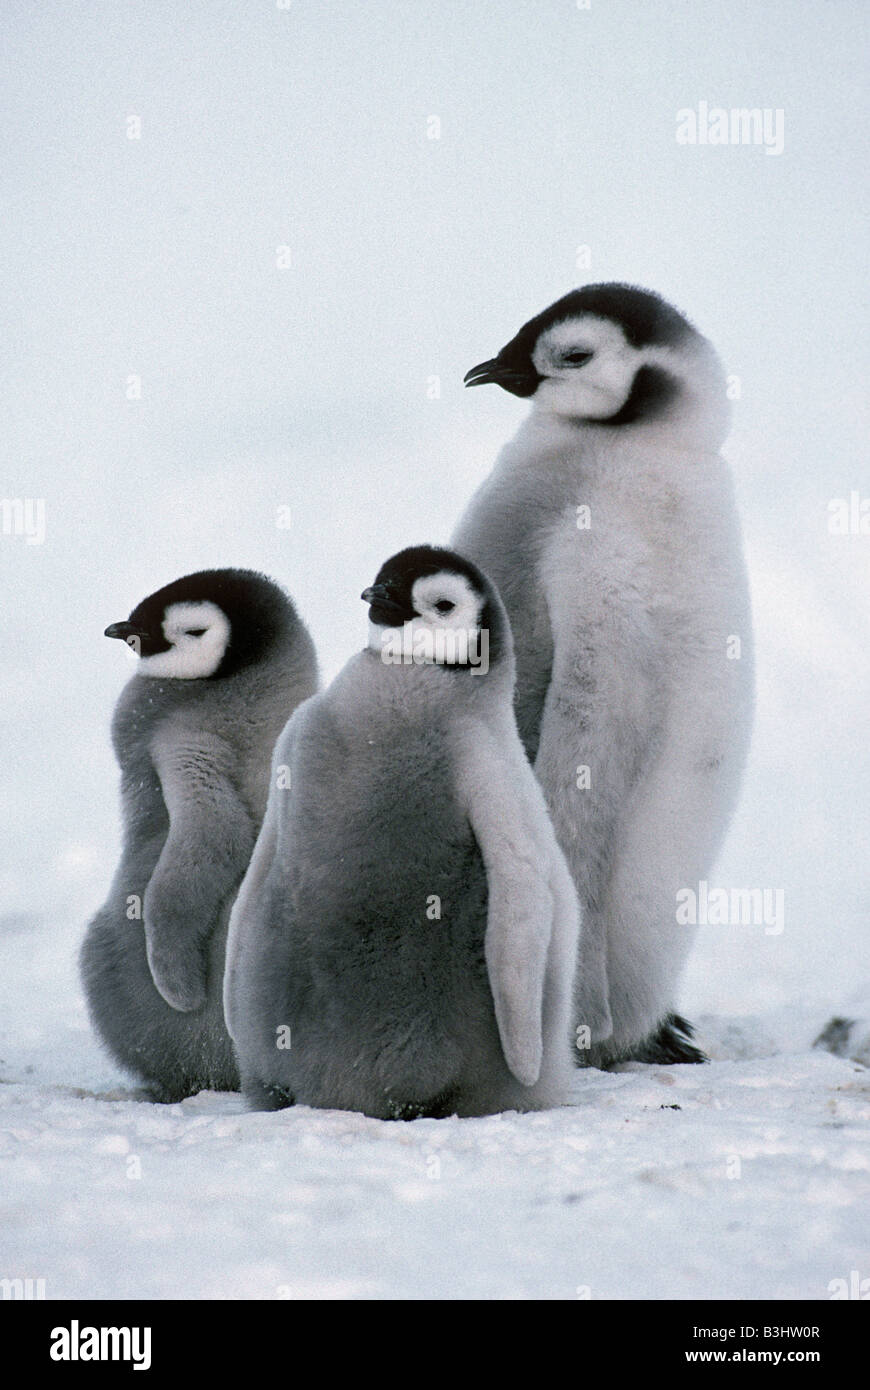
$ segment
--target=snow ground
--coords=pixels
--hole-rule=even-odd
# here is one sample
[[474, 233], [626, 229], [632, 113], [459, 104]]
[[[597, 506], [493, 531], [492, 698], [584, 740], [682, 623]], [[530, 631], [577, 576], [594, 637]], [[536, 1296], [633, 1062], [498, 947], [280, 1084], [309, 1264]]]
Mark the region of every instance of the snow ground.
[[[44, 1278], [46, 1298], [473, 1298], [828, 1299], [830, 1280], [870, 1274], [870, 1071], [858, 1061], [811, 1048], [827, 1016], [792, 1005], [759, 1018], [700, 1019], [701, 1040], [715, 1060], [707, 1067], [633, 1067], [614, 1073], [578, 1072], [573, 1105], [543, 1114], [389, 1124], [348, 1113], [296, 1109], [272, 1114], [247, 1113], [239, 1096], [205, 1093], [173, 1107], [141, 1102], [92, 1037], [74, 970], [81, 925], [60, 930], [24, 919], [4, 925], [0, 950], [0, 1278]], [[866, 1036], [849, 1050], [869, 1061]]]

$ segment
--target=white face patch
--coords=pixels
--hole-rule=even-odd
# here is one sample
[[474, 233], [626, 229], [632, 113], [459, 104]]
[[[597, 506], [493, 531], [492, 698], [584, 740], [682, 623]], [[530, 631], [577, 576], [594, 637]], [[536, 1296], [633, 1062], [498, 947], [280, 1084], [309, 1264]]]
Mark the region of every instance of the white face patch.
[[[629, 345], [618, 324], [591, 314], [583, 314], [555, 324], [540, 336], [533, 352], [533, 364], [544, 379], [535, 392], [535, 405], [557, 414], [590, 419], [606, 419], [619, 411], [628, 397], [640, 360], [640, 353]], [[579, 354], [591, 354], [584, 361]]]
[[420, 617], [413, 622], [434, 627], [475, 629], [479, 628], [482, 600], [465, 576], [447, 571], [423, 577], [414, 582], [411, 593], [411, 603]]
[[223, 659], [230, 636], [230, 623], [223, 611], [213, 602], [204, 601], [193, 603], [174, 603], [167, 608], [162, 625], [164, 637], [171, 645], [170, 650], [141, 658], [139, 669], [142, 675], [187, 679], [207, 678], [215, 672]]
[[380, 654], [386, 664], [423, 664], [468, 665], [483, 674], [488, 669], [489, 633], [481, 630], [481, 612], [484, 601], [465, 576], [447, 570], [415, 580], [411, 593], [411, 602], [417, 615], [397, 628], [385, 628], [369, 622], [369, 646]]

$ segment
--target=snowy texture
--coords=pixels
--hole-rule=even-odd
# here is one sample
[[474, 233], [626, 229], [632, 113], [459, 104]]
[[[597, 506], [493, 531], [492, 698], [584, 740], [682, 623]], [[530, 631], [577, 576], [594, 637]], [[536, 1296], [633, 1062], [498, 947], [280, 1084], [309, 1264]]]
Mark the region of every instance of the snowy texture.
[[578, 1072], [572, 1106], [537, 1114], [406, 1122], [379, 1122], [357, 1114], [301, 1108], [270, 1114], [247, 1113], [238, 1095], [205, 1093], [173, 1106], [142, 1102], [103, 1058], [89, 1031], [74, 971], [75, 934], [22, 923], [0, 941], [0, 1172], [0, 1278], [45, 1278], [47, 1298], [747, 1298], [828, 1299], [831, 1280], [870, 1273], [870, 1075], [859, 1063], [809, 1047], [825, 1018], [793, 1008], [758, 1019], [702, 1019], [701, 1038], [716, 1059], [708, 1066], [632, 1067], [612, 1073]]

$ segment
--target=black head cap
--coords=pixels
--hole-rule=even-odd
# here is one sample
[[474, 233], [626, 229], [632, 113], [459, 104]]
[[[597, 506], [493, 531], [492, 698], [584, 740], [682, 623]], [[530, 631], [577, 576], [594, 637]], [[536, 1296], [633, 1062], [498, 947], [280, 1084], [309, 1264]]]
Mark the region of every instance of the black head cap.
[[534, 394], [542, 378], [533, 364], [532, 356], [536, 343], [543, 332], [555, 324], [583, 314], [591, 314], [617, 323], [622, 329], [629, 344], [637, 349], [649, 346], [675, 347], [695, 332], [688, 320], [677, 310], [654, 292], [623, 283], [604, 283], [587, 286], [570, 292], [528, 321], [494, 359], [480, 364], [465, 375], [465, 383], [469, 386], [494, 382], [513, 394], [526, 397]]
[[240, 569], [218, 569], [196, 572], [176, 580], [147, 597], [134, 608], [126, 622], [113, 623], [105, 631], [105, 635], [134, 641], [141, 657], [151, 656], [171, 649], [163, 633], [162, 625], [167, 608], [174, 603], [211, 602], [221, 609], [230, 623], [230, 638], [222, 660], [211, 679], [228, 676], [261, 659], [282, 635], [288, 633], [298, 620], [291, 600], [273, 580], [255, 571]]
[[449, 548], [426, 545], [407, 547], [393, 556], [382, 565], [373, 584], [360, 596], [370, 604], [370, 620], [376, 624], [385, 627], [399, 627], [418, 615], [411, 600], [413, 587], [418, 579], [443, 572], [462, 575], [482, 599], [480, 628], [489, 632], [489, 661], [496, 661], [505, 648], [506, 618], [493, 584], [473, 563]]

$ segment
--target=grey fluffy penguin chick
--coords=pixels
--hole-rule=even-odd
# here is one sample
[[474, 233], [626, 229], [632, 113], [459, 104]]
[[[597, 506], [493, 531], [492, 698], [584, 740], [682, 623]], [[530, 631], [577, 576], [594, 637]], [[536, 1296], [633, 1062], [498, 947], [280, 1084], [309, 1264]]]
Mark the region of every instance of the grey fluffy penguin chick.
[[571, 1080], [570, 1008], [577, 933], [577, 896], [517, 733], [512, 707], [514, 668], [509, 625], [495, 588], [474, 565], [446, 549], [423, 546], [406, 549], [385, 563], [363, 598], [370, 606], [369, 644], [349, 661], [329, 688], [297, 709], [277, 744], [266, 820], [231, 917], [224, 1008], [239, 1060], [244, 1093], [256, 1108], [274, 1109], [295, 1103], [359, 1111], [384, 1119], [470, 1115], [563, 1103]]
[[753, 690], [751, 618], [741, 536], [728, 467], [719, 452], [729, 424], [724, 374], [713, 348], [677, 310], [654, 293], [624, 284], [599, 284], [573, 291], [527, 323], [497, 355], [466, 374], [468, 386], [492, 382], [532, 402], [531, 411], [470, 503], [451, 541], [493, 577], [512, 623], [517, 662], [516, 714], [521, 737], [544, 791], [558, 838], [570, 865], [584, 914], [574, 1022], [589, 1045], [576, 1059], [599, 1065], [627, 1057], [653, 1062], [703, 1061], [686, 1022], [672, 1011], [678, 982], [694, 933], [676, 918], [676, 893], [708, 875], [733, 810], [749, 741]]
[[92, 1023], [114, 1060], [147, 1084], [157, 1100], [176, 1100], [204, 1089], [238, 1090], [238, 1071], [223, 1018], [222, 983], [229, 910], [252, 853], [266, 805], [271, 757], [275, 741], [294, 708], [317, 690], [317, 664], [312, 640], [284, 590], [260, 573], [237, 569], [207, 570], [180, 578], [139, 603], [127, 621], [111, 624], [105, 635], [126, 641], [137, 653], [137, 670], [122, 691], [112, 721], [112, 741], [120, 767], [124, 827], [122, 855], [107, 900], [91, 922], [80, 953], [81, 973]]

